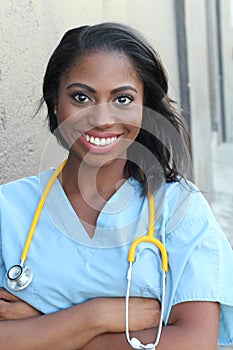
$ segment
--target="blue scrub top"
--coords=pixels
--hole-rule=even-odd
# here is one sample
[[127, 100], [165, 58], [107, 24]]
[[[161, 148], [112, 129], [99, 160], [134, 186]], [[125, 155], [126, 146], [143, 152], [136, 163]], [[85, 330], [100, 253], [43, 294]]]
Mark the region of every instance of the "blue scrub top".
[[[75, 304], [97, 297], [125, 296], [127, 284], [126, 278], [128, 267], [127, 256], [130, 243], [134, 238], [147, 233], [148, 219], [148, 203], [146, 197], [141, 197], [140, 183], [130, 177], [119, 189], [104, 206], [98, 217], [94, 238], [89, 237], [66, 196], [58, 180], [56, 180], [47, 198], [39, 219], [28, 254], [26, 265], [30, 266], [34, 275], [31, 285], [27, 289], [14, 293], [20, 298], [46, 314], [63, 309]], [[165, 304], [165, 323], [167, 323], [172, 306], [181, 302], [194, 301], [211, 301], [220, 303], [220, 311], [219, 344], [227, 345], [233, 342], [233, 252], [215, 219], [205, 199], [193, 184], [182, 181], [178, 183], [162, 184], [154, 194], [156, 218], [154, 235], [166, 245], [169, 261], [169, 270], [167, 276], [167, 290]], [[22, 179], [0, 186], [0, 285], [7, 289], [6, 272], [11, 266], [18, 263], [35, 209], [44, 187], [54, 170], [51, 169], [36, 176]], [[161, 264], [160, 255], [156, 247], [147, 243], [142, 243], [137, 247], [130, 293], [133, 296], [156, 298], [161, 301]]]

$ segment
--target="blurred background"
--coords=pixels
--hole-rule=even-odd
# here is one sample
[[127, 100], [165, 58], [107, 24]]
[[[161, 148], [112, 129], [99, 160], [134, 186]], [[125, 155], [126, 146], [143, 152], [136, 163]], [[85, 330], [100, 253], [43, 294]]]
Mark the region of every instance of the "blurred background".
[[[233, 142], [233, 0], [88, 0], [84, 1], [74, 0], [65, 1], [57, 0], [19, 0], [15, 1], [0, 0], [1, 7], [0, 20], [0, 161], [0, 183], [37, 172], [48, 136], [44, 110], [34, 118], [32, 118], [39, 104], [43, 76], [48, 59], [64, 32], [71, 28], [86, 24], [92, 24], [104, 21], [118, 21], [132, 25], [142, 32], [159, 52], [168, 72], [170, 83], [170, 95], [178, 104], [190, 127], [192, 138], [192, 159], [194, 180], [210, 201], [213, 197], [214, 187], [213, 162], [218, 149]], [[50, 157], [43, 166], [50, 166], [55, 162], [54, 155], [61, 152], [53, 152], [49, 143]]]
[[[222, 144], [233, 142], [233, 0], [88, 0], [84, 1], [74, 0], [65, 1], [57, 0], [19, 0], [15, 1], [0, 0], [1, 7], [0, 22], [0, 43], [1, 47], [0, 68], [0, 143], [1, 183], [38, 172], [38, 161], [40, 162], [48, 135], [44, 110], [34, 118], [32, 117], [37, 109], [41, 95], [42, 79], [48, 59], [64, 32], [73, 27], [105, 21], [117, 21], [129, 24], [137, 28], [150, 40], [161, 56], [169, 75], [170, 83], [170, 95], [178, 104], [190, 127], [192, 138], [192, 159], [194, 180], [207, 197], [211, 199], [214, 185], [213, 172], [213, 159], [218, 149]], [[47, 160], [53, 162], [54, 152], [50, 151], [52, 158]]]
[[43, 75], [49, 58], [64, 32], [71, 28], [86, 24], [91, 24], [107, 21], [121, 22], [134, 26], [148, 38], [161, 56], [169, 75], [170, 97], [174, 99], [188, 122], [191, 132], [191, 152], [193, 171], [193, 179], [207, 198], [229, 240], [233, 245], [233, 188], [232, 184], [233, 166], [233, 0], [68, 0], [0, 0], [0, 123], [0, 184], [17, 178], [34, 174], [43, 169], [57, 165], [64, 156], [64, 152], [48, 132], [45, 108], [33, 117], [39, 105]]

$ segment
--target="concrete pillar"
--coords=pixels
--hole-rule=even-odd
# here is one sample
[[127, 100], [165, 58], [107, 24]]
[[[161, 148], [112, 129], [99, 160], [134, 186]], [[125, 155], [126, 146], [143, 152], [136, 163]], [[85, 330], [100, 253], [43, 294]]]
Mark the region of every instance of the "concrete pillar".
[[216, 2], [212, 1], [206, 0], [207, 27], [208, 52], [209, 72], [209, 88], [210, 102], [211, 116], [213, 135], [213, 149], [222, 141], [223, 137], [223, 127], [221, 119], [221, 115], [222, 111], [221, 106], [221, 102], [220, 83], [219, 60], [220, 48], [218, 40], [217, 20], [216, 11]]
[[192, 133], [191, 137], [192, 143], [193, 171], [195, 183], [199, 186], [200, 190], [204, 191], [209, 200], [213, 189], [212, 180], [211, 138], [212, 134], [211, 129], [211, 112], [210, 107], [209, 84], [208, 53], [207, 31], [206, 20], [206, 8], [204, 0], [186, 0], [185, 3], [186, 23], [187, 45], [188, 68], [190, 81], [189, 85], [190, 91], [191, 121], [191, 127]]
[[223, 88], [225, 112], [225, 126], [226, 142], [233, 142], [233, 100], [232, 96], [233, 90], [233, 0], [225, 0], [219, 2], [221, 21], [221, 28], [222, 50], [223, 76]]

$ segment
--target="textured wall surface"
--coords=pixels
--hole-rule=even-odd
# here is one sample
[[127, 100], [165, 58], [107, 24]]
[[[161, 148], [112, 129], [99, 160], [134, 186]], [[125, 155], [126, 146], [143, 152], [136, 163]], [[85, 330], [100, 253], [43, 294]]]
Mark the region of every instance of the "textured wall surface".
[[54, 20], [53, 9], [42, 1], [1, 1], [1, 7], [0, 20], [1, 24], [0, 29], [1, 46], [0, 67], [1, 71], [0, 82], [0, 92], [1, 96], [0, 103], [0, 166], [1, 182], [17, 178], [25, 175], [34, 173], [38, 168], [38, 160], [40, 149], [43, 145], [38, 137], [38, 131], [44, 128], [45, 119], [41, 113], [33, 118], [33, 116], [38, 107], [41, 94], [41, 86], [43, 74], [48, 57], [57, 39], [57, 28], [54, 24]]
[[[164, 61], [170, 76], [173, 97], [178, 100], [178, 79], [177, 66], [173, 9], [171, 1], [149, 0], [145, 3], [138, 0], [133, 1], [117, 0], [88, 0], [84, 1], [71, 0], [67, 1], [57, 0], [19, 0], [15, 1], [7, 0], [0, 0], [0, 45], [1, 49], [0, 62], [0, 184], [20, 177], [30, 175], [50, 166], [56, 166], [60, 159], [64, 157], [64, 153], [47, 131], [45, 109], [33, 118], [39, 104], [43, 76], [48, 59], [59, 40], [66, 30], [84, 24], [92, 24], [104, 21], [117, 21], [133, 25], [144, 33], [158, 49]], [[163, 21], [164, 16], [171, 19], [167, 22]]]

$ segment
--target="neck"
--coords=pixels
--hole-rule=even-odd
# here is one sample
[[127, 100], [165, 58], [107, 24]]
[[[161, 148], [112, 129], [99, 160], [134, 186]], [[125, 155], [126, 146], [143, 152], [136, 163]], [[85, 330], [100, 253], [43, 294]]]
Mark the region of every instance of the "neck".
[[125, 174], [125, 170], [126, 159], [116, 159], [111, 163], [107, 165], [103, 166], [99, 168], [90, 166], [86, 163], [82, 162], [75, 156], [70, 154], [68, 158], [67, 162], [62, 172], [62, 174], [59, 178], [65, 191], [70, 194], [84, 195], [89, 197], [90, 198], [100, 196], [105, 200], [109, 199], [120, 186], [124, 183], [128, 176]]

